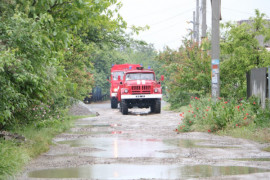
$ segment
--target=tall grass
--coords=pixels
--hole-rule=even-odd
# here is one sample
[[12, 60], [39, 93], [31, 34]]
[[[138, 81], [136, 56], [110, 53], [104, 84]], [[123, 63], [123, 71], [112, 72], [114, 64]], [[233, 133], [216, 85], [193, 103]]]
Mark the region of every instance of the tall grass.
[[0, 179], [6, 179], [9, 177], [13, 176], [21, 170], [25, 164], [27, 164], [31, 159], [36, 157], [42, 153], [48, 151], [50, 146], [52, 143], [52, 138], [56, 135], [61, 133], [69, 129], [73, 124], [74, 120], [90, 116], [70, 116], [68, 117], [51, 120], [45, 120], [36, 124], [33, 124], [26, 127], [17, 128], [12, 131], [22, 135], [26, 138], [26, 142], [22, 142], [20, 143], [14, 140], [7, 140], [9, 141], [1, 140], [0, 143]]
[[30, 159], [30, 158], [29, 154], [25, 148], [20, 148], [19, 145], [14, 142], [10, 141], [0, 141], [0, 179], [6, 179], [4, 178], [11, 175], [15, 172], [18, 172], [24, 164], [26, 164]]

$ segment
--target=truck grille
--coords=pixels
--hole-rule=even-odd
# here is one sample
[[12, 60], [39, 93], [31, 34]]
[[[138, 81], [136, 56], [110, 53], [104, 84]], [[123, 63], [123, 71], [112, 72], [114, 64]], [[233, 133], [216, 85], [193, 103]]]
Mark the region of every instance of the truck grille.
[[151, 92], [151, 86], [141, 85], [143, 86], [133, 86], [131, 87], [132, 93], [133, 94], [150, 94]]

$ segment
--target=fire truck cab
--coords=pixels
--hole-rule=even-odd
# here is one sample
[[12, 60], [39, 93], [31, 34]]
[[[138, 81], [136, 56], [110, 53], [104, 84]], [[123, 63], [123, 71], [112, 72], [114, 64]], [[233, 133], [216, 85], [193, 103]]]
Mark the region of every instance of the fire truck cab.
[[120, 86], [120, 82], [123, 81], [124, 73], [124, 71], [129, 70], [136, 69], [137, 67], [141, 67], [141, 65], [139, 64], [120, 64], [118, 65], [114, 64], [116, 65], [112, 65], [111, 72], [111, 76], [110, 85], [111, 83], [110, 89], [110, 93], [111, 107], [112, 109], [116, 109], [118, 106], [119, 100], [118, 102], [118, 97]]
[[[122, 114], [127, 115], [128, 113], [128, 109], [131, 108], [135, 107], [142, 108], [148, 108], [150, 107], [152, 113], [160, 113], [161, 111], [161, 106], [162, 92], [161, 83], [156, 81], [156, 77], [154, 71], [150, 69], [145, 70], [143, 67], [138, 67], [134, 70], [126, 70], [123, 77], [123, 80], [120, 81], [120, 86], [118, 100], [120, 103], [120, 110]], [[161, 75], [161, 81], [163, 81], [165, 76]]]

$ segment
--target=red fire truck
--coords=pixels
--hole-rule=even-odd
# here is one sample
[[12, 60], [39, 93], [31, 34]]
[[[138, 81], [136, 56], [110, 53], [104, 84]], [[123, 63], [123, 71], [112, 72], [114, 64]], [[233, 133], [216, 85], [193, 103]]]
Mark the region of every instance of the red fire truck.
[[118, 91], [120, 88], [120, 82], [123, 81], [124, 71], [129, 70], [136, 69], [137, 67], [141, 67], [141, 65], [139, 64], [123, 64], [115, 65], [117, 64], [113, 65], [112, 64], [111, 73], [111, 79], [110, 83], [111, 83], [110, 91], [111, 107], [112, 109], [116, 109], [118, 106], [119, 100], [118, 102], [118, 97], [117, 97], [120, 91]]
[[[161, 104], [162, 92], [161, 83], [156, 81], [156, 79], [154, 71], [150, 69], [145, 70], [143, 67], [136, 67], [136, 69], [125, 70], [123, 78], [119, 83], [120, 85], [118, 90], [119, 94], [117, 97], [120, 104], [120, 110], [124, 115], [128, 115], [128, 109], [133, 107], [144, 108], [150, 108], [153, 113], [161, 113]], [[162, 81], [164, 80], [164, 76], [162, 75], [160, 80]]]

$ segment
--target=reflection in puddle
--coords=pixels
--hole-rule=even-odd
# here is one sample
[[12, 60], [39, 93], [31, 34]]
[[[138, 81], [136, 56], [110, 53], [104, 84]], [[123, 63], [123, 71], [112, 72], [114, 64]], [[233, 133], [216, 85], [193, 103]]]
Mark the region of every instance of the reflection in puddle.
[[85, 130], [87, 131], [66, 131], [70, 134], [74, 134], [85, 135], [100, 135], [109, 134], [113, 134], [112, 131], [89, 131]]
[[187, 148], [191, 148], [196, 146], [196, 142], [201, 142], [198, 140], [182, 139], [170, 139], [162, 141], [166, 144], [173, 145], [179, 147]]
[[111, 134], [122, 134], [124, 132], [120, 131], [112, 131]]
[[80, 123], [75, 125], [78, 127], [92, 128], [97, 127], [111, 127], [111, 125], [105, 124], [96, 124], [96, 125], [84, 123]]
[[123, 126], [120, 124], [112, 124], [109, 126], [114, 127]]
[[[124, 134], [128, 132], [118, 131], [70, 131], [67, 133], [74, 134], [89, 135], [98, 135], [113, 134]], [[63, 144], [61, 141], [60, 144]], [[65, 142], [64, 144], [66, 144]]]
[[130, 109], [129, 114], [129, 115], [138, 116], [147, 116], [151, 115], [150, 110], [149, 108], [144, 109], [146, 108], [140, 109], [134, 108], [136, 109]]
[[235, 146], [224, 146], [208, 145], [210, 144], [204, 145], [200, 145], [201, 142], [201, 144], [205, 141], [201, 140], [197, 140], [185, 139], [170, 139], [168, 140], [164, 140], [164, 143], [167, 144], [168, 144], [184, 148], [223, 148], [221, 149], [228, 148], [239, 148]]
[[138, 140], [129, 139], [107, 138], [89, 138], [87, 139], [78, 139], [70, 141], [61, 141], [58, 143], [67, 144], [68, 144], [73, 147], [90, 147], [104, 150], [102, 151], [87, 153], [83, 153], [82, 155], [92, 156], [99, 157], [111, 158], [111, 157], [115, 158], [122, 157], [162, 157], [171, 158], [176, 156], [173, 154], [159, 152], [165, 150], [174, 149], [174, 147], [173, 146], [164, 144], [162, 141], [154, 139], [150, 139]]
[[188, 166], [166, 165], [141, 165], [119, 164], [110, 164], [112, 165], [104, 164], [100, 164], [96, 165], [88, 166], [72, 168], [54, 169], [49, 169], [30, 172], [27, 176], [34, 178], [79, 178], [102, 179], [138, 179], [143, 178], [168, 179], [191, 178], [210, 177], [214, 177], [226, 175], [232, 175], [249, 174], [269, 171], [270, 170], [249, 167], [233, 166], [212, 166], [204, 165]]

